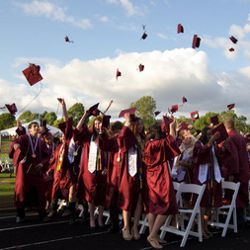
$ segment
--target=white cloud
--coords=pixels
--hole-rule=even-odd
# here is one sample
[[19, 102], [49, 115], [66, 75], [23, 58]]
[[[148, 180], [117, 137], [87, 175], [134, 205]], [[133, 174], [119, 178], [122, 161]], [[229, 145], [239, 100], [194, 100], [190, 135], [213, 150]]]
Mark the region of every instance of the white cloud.
[[105, 22], [104, 23], [109, 21], [109, 18], [106, 16], [101, 16], [100, 19], [101, 22]]
[[162, 39], [167, 40], [168, 39], [167, 35], [166, 35], [162, 33], [157, 33], [157, 36]]
[[[209, 71], [208, 59], [206, 53], [202, 51], [196, 51], [190, 48], [187, 49], [178, 49], [162, 51], [155, 51], [140, 53], [123, 53], [113, 58], [103, 58], [87, 61], [83, 61], [76, 59], [70, 61], [64, 65], [60, 64], [54, 64], [53, 61], [41, 65], [41, 72], [44, 78], [43, 83], [43, 90], [37, 99], [33, 101], [29, 108], [34, 111], [40, 110], [41, 111], [47, 110], [56, 111], [57, 107], [57, 97], [65, 97], [68, 105], [81, 101], [87, 108], [97, 102], [100, 102], [100, 107], [103, 111], [110, 100], [115, 100], [109, 112], [116, 117], [121, 109], [127, 107], [133, 102], [143, 96], [148, 95], [152, 96], [157, 102], [157, 108], [162, 111], [166, 111], [170, 105], [180, 102], [180, 98], [185, 95], [188, 99], [188, 103], [180, 111], [186, 114], [194, 110], [199, 110], [201, 114], [207, 111], [215, 111], [219, 112], [225, 109], [228, 102], [236, 102], [238, 112], [249, 117], [249, 102], [250, 90], [249, 86], [250, 68], [241, 69], [233, 74], [224, 72], [220, 74]], [[21, 108], [26, 105], [39, 90], [40, 83], [30, 87], [20, 72], [19, 75], [23, 80], [23, 84], [15, 84], [0, 80], [1, 86], [6, 90], [4, 94], [0, 93], [0, 98], [3, 103], [14, 102]], [[123, 74], [117, 81], [115, 78], [115, 72], [118, 67]], [[137, 70], [139, 63], [144, 63], [145, 67], [143, 73]], [[10, 100], [9, 95], [14, 99]]]
[[132, 16], [139, 13], [138, 10], [139, 9], [135, 6], [134, 5], [130, 0], [106, 0], [107, 3], [112, 4], [117, 4], [121, 6], [126, 12], [128, 16]]
[[82, 29], [87, 29], [91, 27], [92, 25], [90, 20], [86, 18], [82, 19], [77, 19], [72, 16], [68, 15], [67, 16], [66, 9], [56, 5], [46, 0], [39, 1], [37, 0], [33, 0], [32, 2], [28, 3], [23, 3], [15, 2], [15, 5], [22, 9], [25, 13], [34, 16], [43, 16], [49, 19], [59, 22], [67, 23], [76, 27], [78, 27]]

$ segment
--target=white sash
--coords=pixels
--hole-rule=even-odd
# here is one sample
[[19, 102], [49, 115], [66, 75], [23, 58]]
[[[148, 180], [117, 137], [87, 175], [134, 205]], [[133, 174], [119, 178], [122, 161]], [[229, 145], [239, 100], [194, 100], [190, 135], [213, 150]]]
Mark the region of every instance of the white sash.
[[179, 159], [180, 156], [176, 156], [174, 159], [173, 164], [172, 171], [171, 169], [171, 174], [172, 178], [176, 179], [175, 178], [177, 177], [177, 173], [178, 169], [177, 168], [177, 163]]
[[218, 162], [217, 158], [215, 154], [215, 150], [213, 145], [212, 148], [212, 154], [213, 158], [214, 172], [214, 178], [218, 184], [219, 183], [220, 183], [222, 179], [222, 178]]
[[97, 156], [98, 148], [98, 144], [94, 141], [93, 140], [93, 136], [91, 137], [90, 148], [88, 162], [88, 169], [90, 173], [93, 173], [96, 169]]
[[74, 139], [72, 137], [69, 144], [68, 155], [68, 159], [71, 164], [74, 160], [75, 145]]
[[200, 164], [199, 168], [199, 172], [198, 179], [200, 182], [200, 183], [204, 183], [207, 179], [208, 168], [208, 164]]
[[131, 147], [128, 151], [128, 171], [130, 175], [130, 176], [134, 177], [137, 172], [137, 150], [135, 148]]

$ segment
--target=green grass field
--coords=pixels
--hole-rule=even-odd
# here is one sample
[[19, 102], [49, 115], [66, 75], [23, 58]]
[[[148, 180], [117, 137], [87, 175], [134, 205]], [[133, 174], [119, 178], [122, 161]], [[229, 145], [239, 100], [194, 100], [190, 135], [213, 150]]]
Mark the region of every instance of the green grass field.
[[0, 208], [8, 208], [13, 207], [14, 188], [15, 178], [14, 174], [11, 178], [9, 173], [0, 173]]

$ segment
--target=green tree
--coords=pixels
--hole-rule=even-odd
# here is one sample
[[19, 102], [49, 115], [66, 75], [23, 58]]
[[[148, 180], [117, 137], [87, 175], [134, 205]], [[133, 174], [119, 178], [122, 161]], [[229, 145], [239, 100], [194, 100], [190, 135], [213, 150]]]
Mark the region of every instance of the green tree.
[[3, 130], [11, 127], [15, 125], [15, 117], [12, 115], [8, 113], [4, 113], [0, 115], [0, 130]]
[[46, 120], [48, 124], [53, 125], [53, 123], [57, 120], [57, 116], [55, 112], [49, 112], [45, 111], [40, 117], [40, 120]]
[[218, 113], [212, 112], [208, 112], [203, 116], [202, 116], [198, 119], [195, 121], [193, 125], [196, 130], [201, 130], [206, 127], [211, 123], [210, 120], [211, 117], [216, 115], [220, 115]]
[[139, 116], [143, 121], [146, 128], [147, 128], [155, 122], [154, 112], [156, 108], [156, 101], [150, 96], [143, 96], [135, 102], [130, 105], [131, 107], [135, 107]]
[[28, 110], [28, 111], [23, 112], [18, 118], [18, 120], [20, 120], [24, 123], [26, 123], [36, 119], [39, 119], [39, 114], [37, 113], [32, 113], [32, 112]]
[[84, 112], [84, 107], [82, 103], [76, 103], [68, 109], [68, 113], [69, 117], [72, 117], [74, 126], [76, 126], [78, 122], [82, 116]]
[[53, 126], [57, 127], [58, 129], [58, 125], [63, 122], [63, 118], [61, 118], [59, 119], [54, 121]]

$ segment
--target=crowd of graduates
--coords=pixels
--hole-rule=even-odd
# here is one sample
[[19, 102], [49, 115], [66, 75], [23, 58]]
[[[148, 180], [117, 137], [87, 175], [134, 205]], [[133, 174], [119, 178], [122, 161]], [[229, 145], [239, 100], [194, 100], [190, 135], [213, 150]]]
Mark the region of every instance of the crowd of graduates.
[[[212, 118], [210, 125], [197, 134], [192, 134], [189, 125], [184, 123], [178, 124], [174, 116], [165, 115], [145, 131], [143, 120], [135, 115], [136, 109], [123, 110], [120, 115], [126, 119], [124, 123], [117, 121], [110, 123], [110, 117], [98, 109], [98, 105], [94, 105], [85, 112], [74, 128], [72, 118], [68, 117], [66, 105], [64, 99], [58, 99], [63, 111], [64, 121], [59, 126], [62, 132], [60, 138], [54, 138], [50, 131], [35, 122], [30, 122], [27, 132], [20, 122], [17, 129], [17, 138], [12, 142], [9, 155], [13, 160], [16, 171], [15, 192], [16, 222], [21, 224], [25, 219], [25, 212], [27, 207], [36, 207], [40, 218], [45, 222], [50, 221], [58, 216], [58, 200], [64, 199], [70, 212], [70, 223], [75, 223], [77, 216], [77, 205], [82, 204], [84, 208], [83, 217], [89, 216], [89, 225], [92, 230], [104, 226], [103, 215], [104, 209], [109, 211], [111, 220], [110, 231], [117, 232], [121, 229], [123, 240], [140, 239], [139, 222], [143, 212], [147, 216], [149, 228], [148, 242], [155, 248], [161, 249], [164, 242], [157, 235], [167, 216], [178, 212], [173, 181], [197, 184], [206, 184], [206, 189], [201, 202], [203, 237], [208, 238], [212, 236], [207, 224], [213, 208], [221, 206], [230, 199], [230, 195], [223, 197], [221, 184], [223, 179], [235, 182], [241, 182], [237, 201], [238, 223], [244, 223], [244, 210], [249, 204], [249, 186], [250, 167], [249, 146], [250, 140], [249, 136], [244, 137], [234, 129], [234, 120], [228, 119], [220, 124], [217, 116]], [[193, 202], [188, 195], [184, 199], [185, 206], [191, 207]], [[88, 126], [87, 122], [92, 115], [94, 117], [92, 126]], [[122, 229], [119, 223], [119, 214], [122, 214]]]

